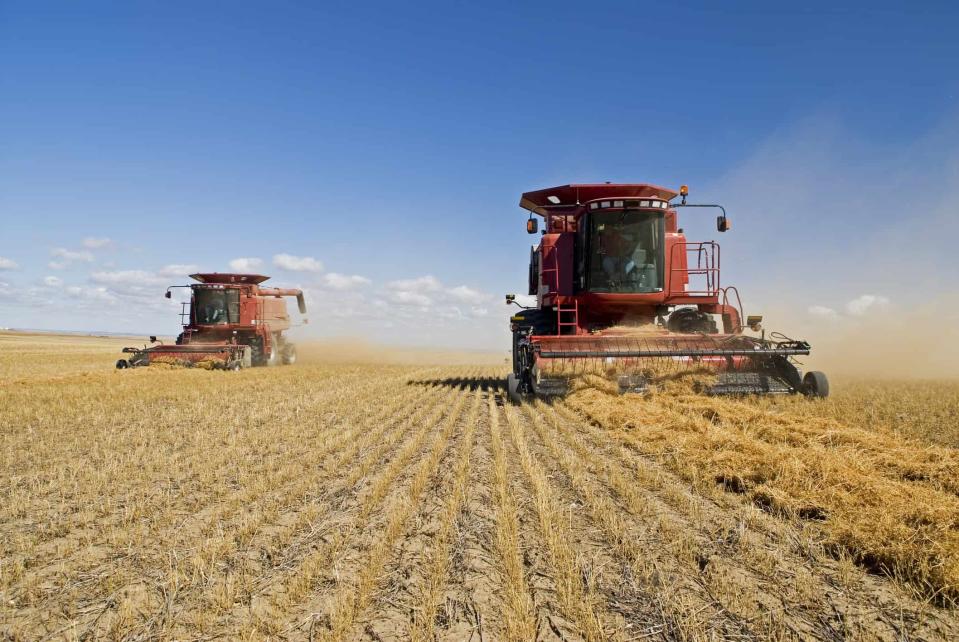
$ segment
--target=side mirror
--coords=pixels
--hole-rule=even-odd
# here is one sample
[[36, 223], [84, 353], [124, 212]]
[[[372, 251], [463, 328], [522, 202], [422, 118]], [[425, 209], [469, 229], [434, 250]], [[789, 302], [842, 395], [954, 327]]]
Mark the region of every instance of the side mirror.
[[724, 216], [718, 216], [717, 219], [717, 228], [718, 232], [724, 232], [728, 231], [731, 227], [731, 223], [729, 219]]
[[515, 294], [506, 294], [505, 297], [505, 301], [507, 305], [508, 305], [514, 302], [516, 297]]
[[165, 293], [164, 297], [168, 299], [172, 298], [172, 292], [168, 289]]
[[157, 338], [155, 335], [151, 335], [149, 338], [149, 339], [151, 343], [155, 343], [157, 342]]
[[538, 229], [538, 220], [531, 217], [527, 220], [526, 229], [528, 234], [533, 234], [537, 233]]

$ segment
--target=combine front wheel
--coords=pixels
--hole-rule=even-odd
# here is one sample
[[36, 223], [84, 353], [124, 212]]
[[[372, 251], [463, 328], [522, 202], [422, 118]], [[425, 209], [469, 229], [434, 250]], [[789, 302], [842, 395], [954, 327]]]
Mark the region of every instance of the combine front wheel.
[[251, 341], [252, 353], [252, 366], [274, 366], [277, 362], [277, 342], [275, 338], [271, 343], [269, 350], [264, 350], [264, 340], [260, 337], [256, 337]]
[[520, 382], [515, 373], [510, 373], [507, 378], [507, 390], [510, 401], [518, 405], [523, 402], [523, 395], [520, 389]]
[[825, 374], [819, 371], [811, 371], [806, 373], [803, 379], [802, 393], [807, 396], [824, 398], [828, 396], [829, 392], [829, 385], [828, 380]]
[[291, 365], [295, 363], [297, 358], [295, 346], [292, 344], [288, 343], [283, 346], [282, 352], [282, 363], [285, 365]]

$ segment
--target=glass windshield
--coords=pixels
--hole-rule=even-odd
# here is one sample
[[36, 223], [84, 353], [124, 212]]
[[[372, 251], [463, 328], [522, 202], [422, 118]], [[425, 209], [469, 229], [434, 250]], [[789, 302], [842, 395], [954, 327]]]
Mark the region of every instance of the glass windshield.
[[196, 323], [204, 325], [234, 323], [239, 323], [239, 291], [234, 289], [194, 288], [194, 307]]
[[664, 219], [662, 213], [634, 210], [616, 211], [591, 213], [589, 227], [589, 254], [587, 264], [587, 289], [593, 292], [614, 293], [647, 293], [663, 290], [663, 262]]

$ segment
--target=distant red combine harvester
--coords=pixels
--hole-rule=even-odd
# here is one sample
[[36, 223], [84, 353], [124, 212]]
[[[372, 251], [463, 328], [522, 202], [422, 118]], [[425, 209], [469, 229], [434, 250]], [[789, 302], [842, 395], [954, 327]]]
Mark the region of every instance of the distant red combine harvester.
[[[161, 363], [237, 370], [244, 367], [295, 363], [296, 357], [295, 346], [282, 334], [292, 326], [284, 297], [296, 297], [300, 314], [306, 314], [306, 308], [302, 290], [296, 289], [264, 288], [260, 286], [269, 276], [249, 274], [200, 273], [189, 275], [199, 283], [182, 286], [172, 286], [166, 290], [166, 298], [172, 298], [172, 287], [191, 287], [191, 300], [183, 303], [181, 314], [184, 329], [173, 344], [162, 344], [141, 348], [126, 347], [123, 352], [132, 356], [117, 361], [116, 368], [121, 369]], [[156, 337], [150, 337], [151, 343], [156, 343]]]

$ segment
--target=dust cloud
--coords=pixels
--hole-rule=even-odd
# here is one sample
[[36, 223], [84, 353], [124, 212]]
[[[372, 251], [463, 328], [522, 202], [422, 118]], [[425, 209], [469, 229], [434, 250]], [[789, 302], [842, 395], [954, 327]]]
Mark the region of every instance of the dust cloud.
[[792, 337], [809, 341], [812, 345], [812, 355], [800, 359], [807, 369], [819, 369], [830, 375], [887, 379], [914, 379], [959, 378], [959, 295], [951, 295], [929, 303], [905, 309], [895, 306], [886, 306], [873, 310], [861, 318], [837, 314], [834, 318], [812, 319], [806, 310], [797, 311], [775, 310], [768, 314], [764, 325], [771, 330], [781, 330]]
[[[897, 141], [879, 141], [838, 113], [823, 112], [775, 132], [731, 170], [696, 194], [697, 199], [722, 201], [739, 225], [722, 238], [723, 284], [740, 288], [745, 314], [764, 314], [764, 328], [811, 342], [813, 353], [803, 360], [805, 369], [820, 369], [831, 375], [883, 378], [959, 378], [959, 263], [955, 258], [954, 240], [959, 232], [959, 112], [948, 114], [939, 122], [911, 133], [897, 132]], [[703, 231], [703, 222], [684, 213], [689, 230]]]
[[419, 365], [506, 365], [508, 355], [506, 351], [488, 351], [448, 350], [377, 344], [360, 338], [346, 337], [344, 338], [314, 339], [297, 343], [298, 362], [303, 363], [340, 363], [363, 364]]

